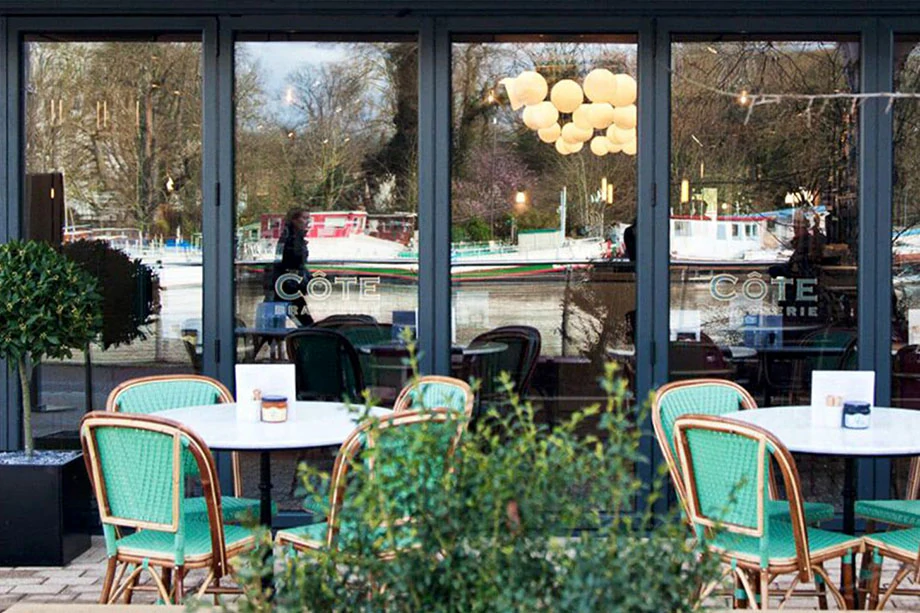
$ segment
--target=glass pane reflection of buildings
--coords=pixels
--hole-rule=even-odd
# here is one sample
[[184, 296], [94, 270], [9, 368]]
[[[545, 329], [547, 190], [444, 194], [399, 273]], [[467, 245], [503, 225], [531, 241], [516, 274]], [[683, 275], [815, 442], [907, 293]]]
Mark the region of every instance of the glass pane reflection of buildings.
[[[672, 45], [672, 124], [670, 254], [671, 264], [669, 378], [673, 380], [704, 376], [730, 379], [745, 387], [761, 406], [810, 403], [811, 373], [816, 370], [856, 369], [858, 217], [858, 106], [848, 99], [808, 100], [807, 94], [859, 91], [859, 45], [856, 39], [829, 37], [821, 39], [720, 39], [685, 39]], [[827, 501], [839, 500], [839, 486], [831, 483], [832, 476], [843, 474], [839, 460], [802, 458], [799, 466], [808, 495]], [[788, 95], [769, 104], [758, 104], [757, 93]]]
[[[539, 412], [539, 418], [551, 423], [562, 421], [572, 412], [603, 397], [598, 382], [605, 360], [616, 358], [630, 389], [634, 391], [635, 353], [633, 327], [635, 316], [636, 110], [637, 48], [634, 36], [485, 35], [455, 37], [452, 47], [452, 314], [456, 369], [484, 380], [478, 410], [488, 409], [494, 372], [516, 362], [512, 356], [526, 343], [514, 339], [539, 339], [541, 350], [531, 358], [533, 377], [515, 376], [514, 381]], [[497, 355], [463, 355], [463, 348], [492, 340], [509, 346]], [[585, 422], [585, 432], [594, 432], [596, 424]]]

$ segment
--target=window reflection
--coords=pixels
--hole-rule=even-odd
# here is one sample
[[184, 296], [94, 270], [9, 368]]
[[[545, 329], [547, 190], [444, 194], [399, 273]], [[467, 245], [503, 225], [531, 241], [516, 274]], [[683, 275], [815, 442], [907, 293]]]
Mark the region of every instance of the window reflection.
[[[554, 41], [553, 37], [488, 35], [458, 37], [452, 47], [453, 100], [452, 197], [452, 280], [455, 363], [473, 365], [473, 373], [485, 381], [478, 409], [486, 410], [494, 371], [515, 371], [511, 364], [529, 360], [533, 377], [515, 376], [514, 382], [548, 423], [566, 419], [571, 412], [604, 396], [596, 383], [604, 361], [617, 360], [631, 390], [634, 383], [636, 164], [636, 47], [634, 36], [574, 36]], [[492, 355], [468, 356], [466, 351], [493, 340], [508, 346]], [[515, 335], [539, 338], [539, 355], [529, 354]]]

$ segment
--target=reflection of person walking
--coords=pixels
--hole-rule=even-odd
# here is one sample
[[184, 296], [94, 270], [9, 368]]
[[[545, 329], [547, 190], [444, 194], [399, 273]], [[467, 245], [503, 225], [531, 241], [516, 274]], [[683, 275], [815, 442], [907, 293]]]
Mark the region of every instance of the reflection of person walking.
[[[309, 213], [303, 209], [297, 208], [290, 210], [286, 216], [284, 226], [276, 248], [272, 287], [276, 301], [289, 301], [289, 314], [302, 326], [312, 325], [313, 321], [306, 303], [307, 283], [309, 279], [307, 264], [309, 252], [306, 237], [310, 223]], [[284, 274], [296, 275], [300, 280], [289, 279], [283, 280], [279, 288], [279, 278]], [[290, 300], [290, 295], [297, 295], [296, 299]], [[279, 291], [283, 292], [284, 298]]]

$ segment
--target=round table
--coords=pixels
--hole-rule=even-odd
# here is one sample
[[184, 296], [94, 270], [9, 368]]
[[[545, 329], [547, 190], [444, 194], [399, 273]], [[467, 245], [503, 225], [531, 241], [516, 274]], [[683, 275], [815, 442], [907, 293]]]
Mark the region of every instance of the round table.
[[[506, 343], [491, 341], [484, 342], [474, 343], [466, 346], [456, 345], [452, 345], [452, 353], [467, 355], [484, 355], [502, 352], [509, 348]], [[401, 343], [396, 341], [388, 341], [388, 342], [369, 344], [362, 344], [356, 346], [357, 351], [364, 354], [370, 354], [376, 349], [388, 351], [393, 351], [404, 350], [408, 352], [405, 343]]]
[[260, 520], [263, 525], [271, 526], [271, 500], [270, 451], [300, 449], [338, 445], [355, 429], [360, 418], [366, 411], [370, 415], [379, 417], [391, 414], [390, 410], [377, 407], [368, 410], [362, 405], [352, 405], [350, 410], [344, 403], [295, 401], [289, 405], [287, 422], [274, 423], [237, 420], [235, 403], [194, 406], [158, 412], [157, 416], [177, 421], [190, 428], [198, 434], [210, 448], [218, 450], [260, 452]]
[[840, 456], [845, 459], [845, 469], [843, 499], [843, 530], [848, 534], [853, 534], [855, 530], [854, 508], [857, 489], [855, 460], [859, 457], [888, 457], [920, 455], [920, 411], [885, 407], [872, 407], [871, 424], [868, 429], [859, 430], [842, 428], [838, 425], [827, 425], [819, 419], [813, 419], [813, 411], [825, 409], [806, 406], [785, 406], [735, 412], [723, 416], [759, 426], [773, 434], [791, 451], [799, 453]]

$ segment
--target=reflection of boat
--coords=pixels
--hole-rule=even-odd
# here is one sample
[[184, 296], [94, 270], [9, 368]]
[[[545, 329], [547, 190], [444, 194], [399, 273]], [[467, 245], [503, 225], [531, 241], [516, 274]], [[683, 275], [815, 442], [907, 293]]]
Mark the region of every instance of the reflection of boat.
[[779, 240], [770, 228], [781, 211], [770, 213], [726, 216], [688, 215], [676, 215], [670, 217], [670, 248], [672, 264], [683, 264], [725, 262], [740, 262], [769, 264], [787, 261], [792, 250], [782, 248]]

